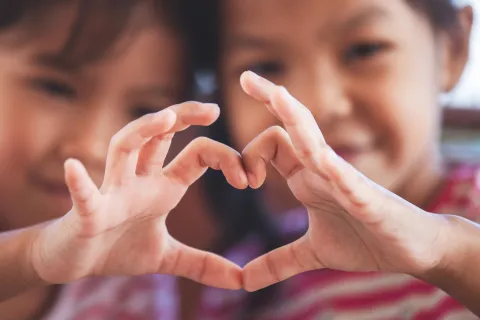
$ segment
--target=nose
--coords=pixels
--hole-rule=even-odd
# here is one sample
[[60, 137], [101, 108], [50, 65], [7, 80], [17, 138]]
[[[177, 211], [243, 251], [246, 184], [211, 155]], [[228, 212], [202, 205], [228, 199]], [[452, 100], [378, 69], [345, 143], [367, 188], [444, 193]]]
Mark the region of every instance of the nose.
[[352, 103], [346, 89], [346, 84], [340, 71], [336, 69], [335, 64], [322, 61], [312, 61], [305, 64], [303, 68], [298, 68], [298, 72], [287, 86], [290, 92], [306, 106], [312, 113], [320, 126], [325, 126], [337, 120], [350, 116], [352, 112]]
[[60, 151], [62, 159], [74, 158], [80, 160], [91, 174], [93, 178], [103, 173], [105, 166], [109, 143], [111, 138], [116, 131], [111, 124], [113, 120], [101, 112], [88, 112], [84, 110], [83, 114], [77, 113], [66, 126], [63, 140], [60, 144]]

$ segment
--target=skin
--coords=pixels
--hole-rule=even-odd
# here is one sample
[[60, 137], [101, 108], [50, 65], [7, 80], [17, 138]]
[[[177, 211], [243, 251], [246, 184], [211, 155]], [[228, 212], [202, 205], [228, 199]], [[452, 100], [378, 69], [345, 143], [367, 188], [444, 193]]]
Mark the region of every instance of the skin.
[[[63, 162], [71, 156], [83, 162], [97, 185], [102, 181], [109, 141], [113, 135], [129, 122], [145, 113], [158, 111], [178, 101], [183, 88], [182, 47], [175, 34], [167, 28], [152, 23], [142, 28], [133, 41], [126, 37], [118, 41], [112, 56], [82, 67], [74, 72], [50, 64], [36, 63], [35, 58], [41, 54], [59, 52], [69, 37], [69, 27], [76, 15], [76, 7], [71, 4], [55, 7], [48, 17], [55, 17], [55, 23], [45, 23], [39, 35], [15, 46], [7, 44], [10, 37], [25, 37], [30, 31], [28, 25], [21, 25], [0, 35], [1, 129], [0, 147], [3, 152], [0, 159], [2, 179], [0, 190], [2, 207], [0, 225], [2, 230], [18, 228], [59, 217], [71, 209], [71, 200], [63, 178]], [[143, 19], [154, 19], [144, 15]]]
[[279, 126], [270, 127], [248, 144], [242, 154], [250, 186], [259, 188], [266, 179], [266, 166], [271, 163], [284, 178], [295, 197], [306, 207], [309, 217], [309, 228], [306, 234], [298, 240], [252, 261], [243, 269], [243, 285], [246, 290], [254, 291], [278, 282], [305, 271], [327, 268], [336, 270], [360, 272], [369, 271], [380, 271], [409, 274], [437, 286], [457, 299], [473, 312], [480, 316], [479, 301], [480, 283], [477, 271], [480, 264], [479, 251], [480, 226], [456, 216], [440, 215], [426, 212], [373, 182], [336, 154], [326, 142], [311, 112], [286, 90], [250, 72], [242, 76], [242, 86], [247, 93], [258, 101], [265, 102], [268, 110], [280, 120], [285, 129]]
[[[448, 34], [434, 31], [425, 16], [412, 9], [405, 1], [357, 0], [330, 1], [326, 0], [278, 1], [274, 0], [258, 1], [228, 0], [223, 7], [224, 20], [223, 49], [220, 65], [221, 86], [225, 105], [225, 114], [236, 149], [242, 149], [255, 137], [268, 127], [282, 124], [256, 101], [244, 94], [237, 77], [244, 71], [251, 70], [285, 88], [309, 109], [328, 143], [339, 155], [372, 180], [417, 205], [425, 205], [442, 180], [442, 168], [438, 142], [439, 138], [441, 109], [437, 103], [439, 94], [451, 89], [460, 77], [468, 57], [468, 37], [471, 21], [471, 12], [468, 8], [460, 13], [465, 39], [456, 52]], [[298, 203], [279, 174], [272, 170], [268, 175], [265, 193], [273, 212], [281, 212], [296, 207]]]
[[[103, 180], [108, 147], [112, 136], [128, 123], [147, 113], [156, 112], [179, 101], [185, 87], [183, 46], [177, 34], [169, 27], [158, 23], [158, 17], [151, 14], [153, 10], [146, 4], [138, 7], [131, 24], [106, 55], [99, 60], [71, 69], [37, 59], [37, 56], [59, 52], [69, 37], [70, 27], [77, 15], [76, 2], [72, 1], [51, 8], [32, 26], [27, 20], [0, 33], [0, 173], [2, 177], [0, 184], [0, 232], [25, 227], [61, 217], [72, 208], [71, 197], [64, 179], [64, 162], [69, 158], [78, 159], [85, 166], [96, 185], [100, 186]], [[20, 319], [35, 315], [42, 310], [53, 293], [53, 288], [43, 286], [0, 305], [0, 312], [5, 318]], [[184, 216], [180, 219], [172, 218], [173, 232], [188, 243], [195, 242], [182, 235], [202, 233], [209, 224], [208, 220], [199, 220], [194, 231], [189, 233], [184, 221], [196, 216], [188, 201], [177, 208]], [[179, 134], [169, 157], [179, 152], [192, 138], [192, 133]]]
[[[285, 128], [274, 126], [265, 131], [248, 144], [241, 156], [230, 148], [205, 138], [196, 140], [186, 147], [175, 160], [163, 168], [163, 162], [173, 133], [188, 124], [210, 124], [218, 115], [218, 108], [210, 105], [184, 104], [141, 119], [127, 126], [113, 138], [107, 161], [107, 169], [102, 187], [98, 190], [79, 161], [70, 159], [66, 163], [66, 178], [75, 206], [66, 216], [50, 223], [15, 232], [0, 235], [0, 245], [5, 253], [0, 260], [3, 291], [14, 290], [20, 285], [35, 286], [42, 282], [54, 283], [74, 280], [80, 277], [95, 275], [141, 274], [155, 272], [180, 275], [207, 284], [233, 289], [241, 286], [250, 291], [256, 290], [308, 270], [328, 268], [350, 271], [386, 271], [410, 274], [438, 286], [480, 315], [478, 296], [480, 283], [477, 279], [480, 227], [459, 217], [428, 213], [400, 198], [367, 178], [335, 153], [326, 143], [311, 113], [284, 89], [249, 72], [242, 77], [242, 86], [251, 97], [266, 103], [267, 109], [281, 121]], [[242, 280], [239, 268], [214, 255], [186, 247], [172, 238], [165, 229], [165, 217], [191, 184], [203, 174], [208, 166], [221, 169], [229, 182], [235, 187], [244, 188], [247, 183], [254, 188], [260, 187], [265, 180], [269, 162], [285, 178], [292, 192], [308, 210], [310, 225], [307, 234], [297, 241], [252, 261], [244, 268]], [[22, 266], [20, 278], [17, 266]], [[143, 250], [134, 250], [138, 244]]]
[[[190, 185], [203, 175], [208, 167], [222, 170], [228, 181], [237, 188], [245, 188], [248, 182], [238, 153], [226, 146], [206, 138], [199, 138], [192, 142], [168, 165], [163, 165], [174, 134], [192, 125], [210, 125], [219, 115], [218, 106], [191, 102], [174, 106], [132, 122], [114, 136], [110, 144], [103, 183], [99, 189], [95, 184], [80, 161], [69, 158], [65, 163], [65, 177], [73, 202], [73, 208], [64, 216], [35, 228], [3, 234], [0, 240], [8, 246], [28, 246], [19, 251], [27, 254], [23, 270], [17, 270], [17, 264], [12, 261], [2, 261], [2, 275], [10, 274], [2, 291], [1, 300], [22, 290], [15, 276], [21, 275], [28, 285], [67, 283], [90, 276], [141, 275], [158, 273], [182, 276], [207, 285], [230, 289], [239, 289], [241, 285], [241, 271], [239, 267], [218, 256], [189, 247], [177, 241], [168, 233], [165, 222], [168, 214], [178, 204]], [[23, 236], [24, 241], [16, 241]]]
[[[285, 277], [288, 277], [296, 273], [301, 272], [307, 268], [318, 268], [324, 266], [317, 263], [311, 264], [306, 263], [299, 266], [295, 266], [293, 268], [287, 264], [287, 268], [285, 271], [285, 261], [292, 261], [289, 256], [285, 256], [285, 251], [278, 251], [281, 253], [279, 262], [278, 263], [278, 270], [274, 274], [267, 272], [271, 269], [267, 270], [265, 267], [265, 262], [268, 261], [272, 257], [260, 259], [256, 262], [254, 262], [245, 270], [244, 275], [244, 281], [245, 287], [249, 290], [256, 290], [256, 289], [282, 279]], [[38, 227], [43, 231], [32, 232], [33, 235], [28, 237], [22, 234], [21, 238], [30, 239], [34, 238], [36, 243], [35, 248], [42, 248], [42, 245], [38, 244], [50, 244], [46, 246], [45, 245], [44, 250], [37, 250], [37, 261], [43, 262], [46, 259], [38, 259], [38, 256], [42, 256], [42, 254], [39, 254], [38, 251], [40, 252], [44, 251], [45, 252], [63, 252], [62, 249], [64, 249], [64, 245], [55, 242], [43, 240], [44, 241], [39, 241], [36, 239], [52, 239], [51, 237], [49, 238], [47, 234], [52, 233], [52, 227], [44, 228]], [[421, 261], [417, 261], [417, 256], [413, 255], [413, 259], [409, 260], [411, 264], [407, 266], [391, 266], [392, 268], [397, 267], [400, 269], [403, 268], [407, 268], [407, 267], [411, 270], [417, 271], [423, 268], [428, 268], [433, 265], [435, 265], [434, 261], [438, 262], [438, 258], [443, 255], [439, 251], [437, 256], [437, 254], [432, 253], [432, 256], [428, 257]], [[38, 277], [39, 274], [43, 273], [39, 271], [43, 268], [49, 272], [50, 268], [38, 264], [34, 264], [36, 267], [29, 269], [32, 265], [29, 261], [36, 260], [33, 257], [36, 255], [31, 251], [27, 250], [27, 252], [33, 253], [27, 257], [29, 258], [22, 259], [27, 262], [23, 264], [26, 265], [26, 271], [23, 273], [27, 275], [27, 278], [31, 278], [36, 279], [36, 281], [40, 281], [37, 279], [41, 279], [45, 278], [51, 281], [54, 279], [43, 276]], [[94, 235], [90, 234], [93, 238], [102, 237], [106, 236], [108, 238], [107, 234], [114, 234], [114, 232], [110, 232], [109, 226], [111, 228], [110, 222], [100, 219], [96, 222], [101, 222], [104, 224], [98, 223], [100, 224], [94, 226], [98, 227], [97, 231], [100, 233]], [[446, 50], [445, 55], [438, 55], [441, 57], [437, 61], [442, 67], [445, 63], [445, 70], [453, 70], [458, 67], [456, 63], [448, 63], [450, 62], [454, 62], [458, 60], [463, 60], [461, 59], [454, 59], [450, 60], [451, 57]], [[331, 213], [333, 217], [331, 221], [337, 222], [342, 219], [337, 218], [339, 217], [334, 217], [335, 213], [339, 212], [342, 218], [346, 216], [351, 215], [351, 212], [347, 209], [342, 206], [344, 205], [348, 205], [347, 201], [346, 204], [337, 204], [336, 208], [333, 205]], [[324, 258], [326, 264], [335, 264], [338, 268], [342, 268], [342, 264], [345, 263], [345, 260], [341, 259], [343, 257], [328, 256], [332, 252], [327, 251]], [[404, 214], [405, 219], [409, 218], [414, 219], [412, 218], [417, 218], [423, 222], [426, 217], [431, 217], [427, 214], [425, 214], [419, 209], [413, 209], [407, 206], [408, 209], [411, 210], [410, 214]], [[119, 270], [103, 269], [101, 267], [97, 268], [89, 268], [92, 266], [80, 266], [83, 268], [79, 268], [81, 271], [73, 277], [75, 278], [80, 275], [87, 275], [95, 270], [100, 270], [100, 273], [105, 272], [111, 272]], [[372, 268], [372, 261], [375, 261], [372, 257], [367, 255], [365, 259], [359, 259], [355, 265], [355, 268], [363, 269], [367, 269]], [[259, 185], [262, 178], [261, 178], [264, 173], [261, 173], [262, 169], [250, 169], [250, 173], [255, 178], [251, 178], [250, 184], [255, 187]], [[374, 235], [378, 234], [389, 237], [392, 235], [381, 228], [372, 231], [366, 226], [362, 226], [362, 221], [357, 224], [367, 230], [363, 233], [371, 236], [373, 231]], [[439, 226], [443, 225], [442, 223], [438, 223], [439, 228], [438, 229], [433, 226], [437, 224], [432, 221], [428, 220], [432, 225], [432, 230], [433, 234], [425, 235], [424, 240], [426, 240], [424, 243], [426, 246], [430, 244], [430, 240], [429, 236], [436, 236], [435, 232], [439, 230], [444, 230], [444, 228]], [[408, 244], [413, 242], [412, 238], [413, 239], [418, 240], [419, 234], [412, 233], [411, 235], [408, 231], [406, 236], [405, 234], [399, 236], [400, 240]], [[358, 239], [347, 236], [352, 233], [351, 227], [347, 226], [345, 228], [346, 231], [345, 234], [341, 233], [343, 235], [347, 234], [346, 240], [342, 244], [346, 246], [350, 245], [350, 241], [355, 241], [358, 245]], [[311, 259], [317, 257], [311, 255], [309, 250], [305, 251], [306, 248], [311, 249], [311, 247], [305, 246], [301, 247], [300, 254], [305, 253], [309, 254], [303, 257], [308, 260], [303, 261], [305, 262], [312, 261], [316, 262], [316, 259]], [[444, 73], [442, 72], [437, 73], [439, 74], [435, 73], [440, 79], [445, 80], [446, 83], [450, 82], [454, 83], [455, 81], [450, 79], [451, 75], [449, 71]], [[265, 139], [269, 141], [270, 145], [267, 142], [264, 146], [265, 150], [262, 148], [262, 152], [267, 151], [266, 153], [268, 156], [268, 150], [272, 150], [271, 145], [275, 145], [275, 142], [282, 141], [281, 139]], [[290, 197], [290, 198], [286, 203], [279, 206], [279, 210], [283, 210], [284, 207], [290, 206], [294, 204], [294, 202], [296, 206], [296, 201], [294, 197]], [[130, 223], [133, 222], [129, 219], [121, 221], [121, 214], [116, 222], [120, 224], [114, 226], [117, 228], [120, 227], [120, 228], [125, 227], [125, 223]], [[105, 248], [101, 248], [97, 251], [93, 252], [100, 255], [98, 256], [105, 256], [109, 250], [114, 248], [114, 246]], [[78, 236], [78, 229], [71, 229], [67, 235], [71, 239], [76, 240], [75, 236]], [[410, 257], [412, 255], [410, 251], [411, 247], [406, 246], [409, 247], [404, 251], [400, 252]], [[313, 207], [310, 202], [306, 201], [303, 197], [300, 197], [300, 201], [304, 201], [307, 208]], [[78, 211], [70, 214], [70, 219], [74, 219], [72, 217], [78, 218], [78, 216], [82, 216], [82, 214], [79, 214]], [[390, 229], [387, 227], [399, 221], [386, 221], [388, 222], [381, 226], [388, 226], [384, 229]], [[340, 152], [340, 148], [335, 146], [335, 149], [340, 153], [347, 158], [348, 152]], [[286, 188], [284, 183], [282, 188], [278, 190], [279, 193], [282, 189], [287, 195], [290, 191]], [[247, 90], [248, 85], [244, 86], [244, 87], [247, 92], [255, 98], [259, 99], [255, 94]], [[264, 123], [266, 127], [258, 128], [257, 134], [262, 133], [260, 132], [271, 124]], [[282, 123], [282, 119], [277, 120], [269, 115], [269, 117], [274, 120], [273, 124], [279, 123], [280, 124]], [[309, 134], [318, 134], [318, 131], [311, 131], [313, 126], [309, 125]], [[76, 173], [82, 172], [82, 168], [76, 171], [75, 166], [71, 167], [72, 172], [78, 172]], [[314, 223], [312, 223], [311, 230], [318, 230], [318, 226]], [[92, 180], [97, 181], [95, 174], [89, 169], [90, 174], [94, 179]], [[21, 243], [25, 243], [27, 248], [29, 248], [30, 241], [25, 240], [25, 242], [19, 242]], [[297, 139], [295, 143], [299, 143], [302, 145], [306, 142], [301, 140]], [[440, 41], [439, 43], [442, 43], [448, 48], [448, 42], [444, 38], [445, 42]], [[300, 189], [306, 182], [300, 180], [299, 183]], [[49, 224], [49, 226], [61, 225], [61, 223], [57, 221], [56, 223]], [[264, 102], [268, 101], [267, 97], [263, 97], [259, 102]], [[404, 83], [399, 87], [405, 89], [406, 91], [405, 87], [411, 88]], [[311, 233], [318, 237], [319, 231], [312, 231]], [[243, 155], [248, 159], [251, 152], [247, 152]], [[132, 270], [127, 269], [120, 270], [120, 272], [131, 272]], [[312, 106], [308, 108], [312, 111], [312, 113], [316, 114], [315, 110]], [[367, 246], [363, 248], [363, 253], [370, 248], [367, 244]], [[94, 243], [93, 240], [95, 239], [91, 239], [88, 236], [89, 244]], [[246, 144], [251, 140], [245, 138], [243, 143]], [[65, 276], [65, 274], [61, 273], [55, 273], [55, 277], [60, 275]], [[264, 139], [264, 135], [261, 135], [258, 141], [262, 141]], [[378, 163], [389, 162], [387, 161], [380, 161], [381, 156], [377, 161]], [[245, 100], [249, 102], [244, 105], [248, 106], [253, 100]], [[270, 180], [273, 181], [279, 181], [280, 175], [278, 175], [277, 178], [272, 178], [278, 180]], [[436, 179], [425, 179], [425, 183], [426, 182], [432, 181]], [[321, 200], [325, 202], [325, 195], [322, 195]], [[431, 33], [426, 33], [433, 38], [433, 32], [429, 32]], [[90, 190], [95, 190], [90, 182]], [[320, 116], [316, 115], [315, 118], [316, 122], [321, 122], [316, 119]], [[250, 138], [251, 139], [255, 138], [255, 134], [252, 134]], [[355, 159], [357, 155], [360, 160], [360, 155], [353, 154]], [[69, 267], [66, 278], [68, 278], [68, 272], [72, 272]], [[238, 141], [241, 141], [237, 137], [237, 144], [242, 145]], [[329, 177], [325, 172], [322, 177]], [[78, 245], [78, 242], [72, 241], [71, 243]], [[251, 157], [252, 159], [259, 158], [253, 155]], [[434, 51], [431, 47], [429, 52], [433, 54], [432, 51]], [[287, 152], [287, 155], [292, 155], [291, 148], [290, 150], [290, 154]], [[380, 199], [380, 195], [377, 192], [376, 196]], [[305, 156], [309, 153], [299, 153]], [[16, 238], [18, 235], [12, 235], [12, 238]], [[401, 211], [403, 212], [407, 212], [405, 207], [401, 207], [406, 210]], [[130, 217], [126, 213], [123, 217]], [[43, 236], [38, 237], [36, 236], [40, 233]], [[88, 162], [84, 165], [89, 168]], [[238, 81], [238, 76], [240, 72], [238, 72], [236, 81]], [[267, 156], [265, 162], [269, 162], [268, 158]], [[358, 98], [358, 101], [363, 101], [363, 99]], [[59, 220], [60, 221], [65, 221], [67, 218]], [[271, 189], [272, 183], [268, 183]], [[51, 230], [45, 233], [43, 230]], [[80, 247], [84, 248], [83, 244], [82, 242]], [[86, 252], [91, 254], [92, 252], [87, 250]], [[117, 265], [114, 261], [111, 265]], [[378, 83], [383, 83], [382, 81], [378, 80]], [[414, 184], [419, 186], [420, 182]], [[226, 79], [226, 74], [222, 77]], [[426, 79], [431, 79], [424, 75]], [[231, 95], [227, 94], [227, 99]], [[102, 213], [97, 216], [102, 217]], [[316, 221], [321, 221], [318, 217]], [[314, 252], [318, 252], [316, 247]], [[133, 271], [142, 272], [138, 270], [133, 270]], [[312, 167], [310, 167], [309, 170], [313, 170]], [[311, 211], [315, 214], [314, 210], [309, 210]], [[315, 243], [309, 243], [310, 246]], [[78, 261], [83, 261], [83, 259], [79, 259]], [[366, 4], [363, 0], [361, 3]], [[260, 109], [258, 105], [257, 104], [257, 109]], [[391, 197], [391, 195], [387, 194], [388, 197]], [[429, 70], [434, 72], [428, 68], [424, 68]], [[437, 88], [433, 84], [432, 87]], [[432, 137], [436, 135], [432, 133]], [[314, 168], [316, 172], [319, 170]], [[354, 172], [357, 174], [354, 170], [349, 172]], [[429, 176], [430, 176], [430, 173], [426, 172]], [[432, 176], [436, 176], [436, 174], [432, 174]], [[92, 191], [92, 195], [96, 193]], [[112, 242], [108, 242], [106, 243], [112, 244]], [[324, 251], [327, 249], [323, 249], [320, 251]], [[389, 79], [390, 78], [384, 79], [384, 81]], [[361, 154], [362, 158], [365, 155]], [[233, 271], [234, 276], [236, 271]], [[380, 75], [383, 73], [379, 71]], [[132, 79], [138, 79], [133, 77], [132, 77]], [[255, 119], [258, 117], [251, 117]], [[285, 158], [291, 160], [292, 158]], [[86, 162], [81, 159], [83, 163]], [[230, 279], [235, 279], [235, 275], [234, 277]], [[239, 88], [238, 84], [235, 85]], [[85, 179], [84, 182], [89, 180]], [[374, 188], [373, 190], [379, 191]], [[228, 105], [232, 105], [229, 102]], [[265, 114], [269, 114], [266, 111]], [[82, 167], [76, 167], [77, 169]], [[315, 173], [316, 176], [319, 173]], [[101, 181], [101, 178], [97, 179]], [[336, 201], [342, 201], [337, 199]], [[282, 276], [278, 276], [279, 273]], [[32, 277], [28, 277], [29, 274]], [[35, 280], [32, 280], [34, 284]], [[59, 266], [55, 263], [54, 265]], [[447, 87], [449, 85], [444, 85]], [[289, 141], [284, 139], [284, 141]], [[72, 155], [71, 157], [76, 157]], [[422, 181], [424, 179], [419, 179]], [[438, 232], [443, 234], [443, 232]], [[54, 259], [50, 261], [55, 261]], [[236, 269], [231, 269], [235, 270], [239, 271]], [[236, 286], [231, 286], [234, 288]], [[307, 140], [305, 141], [312, 142]], [[353, 5], [353, 1], [351, 4]], [[429, 30], [428, 28], [425, 30]], [[388, 81], [385, 83], [389, 83]], [[379, 88], [375, 88], [376, 90]], [[274, 134], [278, 134], [278, 132]], [[285, 138], [284, 133], [283, 136]], [[89, 247], [91, 246], [87, 246], [87, 248]], [[398, 246], [394, 248], [398, 248]], [[40, 280], [41, 282], [44, 280]], [[438, 43], [434, 43], [437, 44], [438, 46]], [[438, 71], [437, 69], [434, 70]], [[392, 79], [389, 80], [393, 81]], [[434, 132], [435, 130], [431, 131]], [[354, 135], [357, 136], [357, 134]], [[75, 176], [75, 174], [72, 175]], [[89, 241], [92, 240], [92, 242]], [[52, 256], [55, 257], [55, 255]], [[334, 263], [331, 262], [334, 261]], [[431, 43], [434, 41], [430, 42]], [[304, 124], [306, 123], [301, 123]], [[323, 124], [322, 127], [323, 129]], [[277, 130], [279, 129], [274, 129]], [[396, 179], [391, 179], [394, 180]], [[74, 193], [76, 192], [71, 192]], [[298, 260], [301, 261], [303, 260]], [[11, 265], [13, 264], [8, 264]], [[288, 147], [287, 150], [288, 151]]]

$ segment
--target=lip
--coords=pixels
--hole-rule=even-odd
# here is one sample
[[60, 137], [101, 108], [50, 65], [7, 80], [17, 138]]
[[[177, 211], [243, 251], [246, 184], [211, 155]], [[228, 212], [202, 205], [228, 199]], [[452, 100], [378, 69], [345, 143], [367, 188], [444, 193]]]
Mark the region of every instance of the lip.
[[71, 207], [71, 198], [70, 193], [66, 184], [64, 181], [59, 181], [37, 176], [32, 177], [32, 181], [35, 187], [48, 197], [57, 202], [59, 206], [64, 206]]

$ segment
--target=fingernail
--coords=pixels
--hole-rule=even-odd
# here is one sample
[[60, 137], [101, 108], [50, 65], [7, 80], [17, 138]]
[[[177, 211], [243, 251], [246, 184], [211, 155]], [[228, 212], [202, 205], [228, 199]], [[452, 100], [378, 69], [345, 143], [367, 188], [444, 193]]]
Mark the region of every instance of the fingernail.
[[248, 185], [252, 188], [255, 188], [254, 184], [255, 182], [255, 177], [252, 173], [248, 173], [247, 176], [248, 181]]
[[259, 91], [259, 93], [267, 99], [269, 98], [269, 88], [273, 86], [274, 86], [274, 84], [268, 80], [262, 77], [251, 71], [247, 71], [246, 74], [248, 74], [250, 77], [252, 81], [257, 87]]
[[257, 84], [262, 85], [266, 83], [264, 82], [268, 81], [254, 72], [252, 71], [248, 71], [244, 74], [247, 76], [250, 76], [252, 80], [253, 81]]
[[238, 174], [239, 180], [243, 186], [247, 186], [249, 185], [249, 181], [247, 176], [244, 171], [240, 171]]
[[214, 103], [203, 103], [200, 105], [202, 108], [209, 109], [219, 109], [219, 108], [218, 104]]
[[218, 105], [213, 103], [199, 103], [197, 108], [194, 109], [194, 112], [202, 115], [206, 112], [214, 110], [215, 112], [219, 112], [220, 110]]

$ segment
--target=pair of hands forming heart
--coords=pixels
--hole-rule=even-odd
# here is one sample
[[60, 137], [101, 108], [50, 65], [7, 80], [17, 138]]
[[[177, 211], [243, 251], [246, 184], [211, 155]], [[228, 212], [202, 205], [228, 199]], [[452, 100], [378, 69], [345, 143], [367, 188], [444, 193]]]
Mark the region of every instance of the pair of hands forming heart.
[[[113, 138], [110, 146], [103, 185], [98, 190], [83, 167], [77, 160], [66, 161], [66, 179], [74, 204], [73, 209], [63, 217], [48, 224], [36, 237], [30, 254], [33, 268], [42, 280], [51, 283], [64, 283], [91, 276], [134, 275], [160, 273], [186, 277], [204, 284], [229, 289], [243, 288], [254, 291], [308, 270], [327, 268], [349, 271], [386, 271], [416, 274], [434, 267], [442, 259], [444, 252], [431, 249], [444, 247], [432, 243], [444, 241], [445, 219], [420, 210], [373, 183], [336, 155], [327, 145], [311, 113], [285, 90], [250, 72], [242, 75], [242, 85], [246, 93], [258, 100], [266, 103], [267, 107], [284, 125], [284, 129], [276, 126], [263, 132], [248, 145], [241, 155], [229, 147], [205, 138], [200, 138], [192, 142], [165, 168], [163, 164], [174, 133], [193, 125], [211, 125], [218, 116], [218, 106], [189, 102], [177, 105], [130, 123]], [[229, 183], [236, 188], [259, 187], [265, 179], [266, 167], [271, 162], [285, 178], [293, 193], [309, 210], [309, 230], [301, 239], [255, 260], [242, 269], [221, 257], [185, 246], [170, 236], [165, 225], [167, 215], [179, 202], [191, 184], [203, 175], [208, 167], [222, 170]]]

